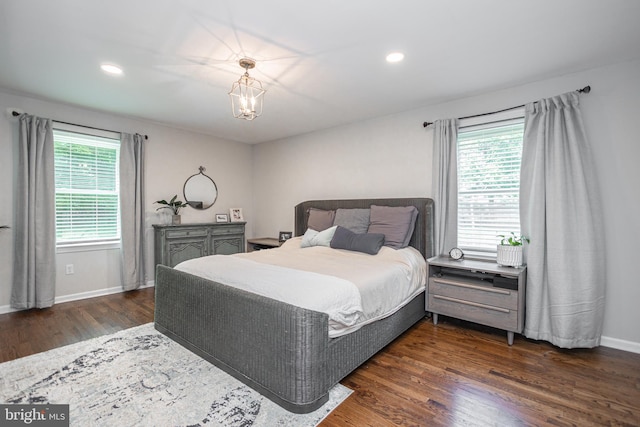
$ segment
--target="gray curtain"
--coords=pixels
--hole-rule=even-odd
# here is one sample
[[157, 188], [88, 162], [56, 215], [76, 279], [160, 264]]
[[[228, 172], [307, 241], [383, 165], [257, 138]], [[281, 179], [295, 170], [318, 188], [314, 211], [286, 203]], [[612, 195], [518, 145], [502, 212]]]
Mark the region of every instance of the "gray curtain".
[[145, 228], [144, 174], [144, 139], [143, 135], [122, 133], [120, 151], [120, 197], [121, 219], [121, 265], [122, 285], [124, 290], [131, 290], [136, 289], [145, 284], [145, 244], [144, 240]]
[[51, 120], [23, 114], [19, 119], [18, 148], [15, 193], [15, 234], [13, 284], [10, 305], [15, 309], [43, 308], [53, 306], [55, 298], [55, 281], [56, 277], [55, 258], [56, 237], [55, 232], [55, 189], [54, 166], [54, 146]]
[[604, 234], [598, 185], [594, 175], [592, 156], [586, 136], [579, 106], [579, 95], [574, 92], [528, 104], [525, 109], [525, 129], [521, 172], [520, 209], [522, 233], [530, 238], [531, 242], [526, 249], [527, 277], [525, 336], [533, 339], [545, 340], [564, 348], [599, 346], [601, 336], [604, 310], [605, 282]]
[[434, 190], [434, 233], [435, 255], [445, 254], [452, 248], [457, 246], [457, 212], [458, 208], [457, 175], [457, 149], [458, 119], [446, 119], [444, 120], [436, 120], [434, 124], [432, 181]]

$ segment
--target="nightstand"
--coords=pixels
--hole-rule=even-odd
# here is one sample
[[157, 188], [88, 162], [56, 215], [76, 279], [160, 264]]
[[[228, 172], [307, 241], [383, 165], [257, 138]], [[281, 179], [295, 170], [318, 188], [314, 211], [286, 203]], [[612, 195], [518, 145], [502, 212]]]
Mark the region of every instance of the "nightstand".
[[259, 250], [270, 249], [279, 247], [281, 243], [279, 242], [277, 238], [255, 238], [251, 239], [247, 239], [247, 252], [250, 252]]
[[453, 260], [445, 255], [428, 259], [428, 290], [426, 300], [426, 311], [433, 313], [433, 323], [437, 324], [439, 314], [445, 315], [493, 327], [507, 331], [508, 344], [513, 345], [514, 333], [521, 333], [524, 326], [526, 274], [526, 267], [502, 267], [494, 262], [475, 260]]

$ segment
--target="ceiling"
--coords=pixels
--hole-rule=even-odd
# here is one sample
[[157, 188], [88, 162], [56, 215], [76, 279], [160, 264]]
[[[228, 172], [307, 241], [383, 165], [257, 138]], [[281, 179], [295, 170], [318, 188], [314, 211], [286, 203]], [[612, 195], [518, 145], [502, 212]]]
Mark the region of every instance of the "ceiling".
[[[328, 128], [618, 62], [640, 58], [640, 0], [548, 0], [526, 1], [500, 0], [397, 0], [393, 1], [345, 0], [304, 1], [296, 0], [108, 0], [0, 0], [0, 88], [35, 97], [166, 124], [240, 142], [258, 143]], [[262, 81], [266, 89], [263, 115], [252, 122], [233, 118], [227, 92], [244, 71], [237, 63], [245, 55], [258, 61], [250, 75]], [[125, 73], [118, 77], [108, 76], [98, 68], [104, 62], [120, 65]], [[393, 51], [404, 52], [404, 62], [388, 64], [384, 56]]]

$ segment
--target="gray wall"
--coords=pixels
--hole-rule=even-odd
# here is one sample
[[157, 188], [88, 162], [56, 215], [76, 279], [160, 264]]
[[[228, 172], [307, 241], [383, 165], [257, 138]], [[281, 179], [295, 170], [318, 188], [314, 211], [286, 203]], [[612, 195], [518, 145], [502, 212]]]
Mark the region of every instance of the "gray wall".
[[[217, 184], [219, 195], [214, 206], [204, 212], [186, 208], [181, 211], [183, 222], [215, 222], [215, 213], [228, 213], [230, 207], [241, 207], [248, 224], [248, 233], [251, 233], [252, 210], [251, 146], [222, 140], [200, 134], [175, 129], [155, 124], [39, 100], [0, 91], [0, 111], [4, 116], [0, 120], [0, 190], [5, 202], [0, 204], [0, 224], [12, 225], [14, 213], [12, 203], [14, 172], [13, 168], [16, 121], [6, 119], [6, 108], [19, 108], [31, 114], [77, 124], [124, 132], [148, 134], [146, 155], [146, 210], [148, 258], [147, 262], [148, 280], [152, 281], [154, 277], [152, 224], [170, 222], [168, 210], [156, 211], [155, 200], [170, 198], [176, 193], [184, 201], [182, 193], [184, 181], [190, 176], [198, 172], [198, 167], [202, 165]], [[86, 251], [58, 252], [56, 258], [57, 269], [56, 300], [61, 301], [117, 291], [121, 288], [119, 256], [119, 249]], [[8, 311], [9, 307], [13, 257], [13, 230], [2, 230], [0, 237], [0, 313]], [[74, 264], [75, 275], [65, 275], [66, 264]]]
[[256, 235], [277, 236], [278, 230], [293, 230], [293, 206], [303, 200], [321, 198], [431, 196], [432, 131], [423, 129], [422, 122], [440, 118], [457, 117], [498, 110], [577, 89], [589, 84], [593, 87], [591, 94], [582, 96], [581, 103], [587, 131], [595, 157], [595, 165], [602, 195], [606, 227], [607, 279], [607, 296], [603, 343], [640, 352], [640, 312], [637, 308], [640, 298], [640, 280], [635, 268], [640, 258], [640, 222], [640, 191], [637, 184], [640, 180], [640, 148], [636, 128], [640, 114], [640, 60], [586, 71], [579, 73], [411, 111], [401, 114], [259, 145], [254, 148], [254, 204], [256, 215], [254, 227]]

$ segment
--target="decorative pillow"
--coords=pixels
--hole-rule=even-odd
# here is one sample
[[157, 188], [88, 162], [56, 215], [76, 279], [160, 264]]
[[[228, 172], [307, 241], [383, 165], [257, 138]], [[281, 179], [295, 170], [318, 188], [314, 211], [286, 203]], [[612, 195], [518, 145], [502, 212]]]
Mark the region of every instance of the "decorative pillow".
[[367, 233], [370, 219], [370, 209], [344, 209], [340, 208], [336, 210], [333, 225], [338, 225], [358, 234], [362, 234]]
[[413, 206], [395, 207], [371, 205], [370, 226], [369, 224], [368, 233], [381, 233], [385, 235], [385, 241], [384, 245], [397, 249], [407, 247], [413, 232], [418, 212], [417, 208]]
[[335, 226], [319, 232], [310, 228], [309, 227], [303, 236], [300, 247], [302, 248], [316, 246], [324, 246], [329, 247], [337, 227]]
[[322, 210], [313, 208], [309, 208], [309, 215], [307, 225], [308, 228], [311, 228], [316, 231], [322, 231], [327, 229], [332, 226], [334, 221], [335, 215], [335, 211], [331, 210]]
[[377, 254], [380, 249], [383, 245], [385, 241], [385, 234], [358, 234], [338, 225], [330, 244], [331, 247], [337, 249], [343, 249], [361, 252], [373, 255]]

